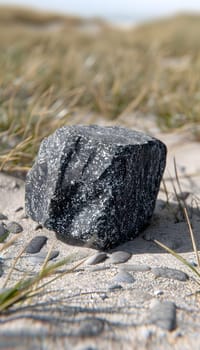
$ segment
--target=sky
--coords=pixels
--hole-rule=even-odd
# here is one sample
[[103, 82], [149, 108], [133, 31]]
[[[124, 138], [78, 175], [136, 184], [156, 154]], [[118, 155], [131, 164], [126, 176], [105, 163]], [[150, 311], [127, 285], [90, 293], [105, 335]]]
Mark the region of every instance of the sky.
[[105, 16], [115, 15], [120, 16], [139, 17], [143, 18], [148, 17], [164, 15], [168, 15], [176, 12], [185, 11], [200, 11], [200, 0], [169, 0], [165, 1], [159, 0], [105, 0], [107, 1], [99, 0], [31, 0], [27, 1], [23, 0], [0, 0], [0, 4], [9, 5], [9, 4], [31, 6], [39, 9], [50, 10], [67, 13], [77, 14], [85, 16], [90, 16], [94, 15]]

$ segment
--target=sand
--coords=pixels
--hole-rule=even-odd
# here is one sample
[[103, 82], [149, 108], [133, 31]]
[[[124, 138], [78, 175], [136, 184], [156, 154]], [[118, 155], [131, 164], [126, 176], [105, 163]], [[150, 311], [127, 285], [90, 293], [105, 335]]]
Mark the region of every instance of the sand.
[[[66, 275], [50, 285], [41, 293], [27, 304], [16, 305], [10, 312], [1, 316], [0, 339], [0, 349], [75, 349], [190, 349], [200, 349], [200, 343], [199, 328], [200, 324], [199, 305], [199, 295], [194, 293], [199, 289], [198, 283], [194, 280], [194, 276], [187, 267], [154, 243], [151, 239], [157, 239], [178, 252], [185, 258], [191, 261], [196, 261], [187, 225], [178, 207], [173, 188], [171, 178], [175, 179], [173, 160], [175, 156], [182, 190], [189, 192], [187, 200], [188, 209], [198, 246], [200, 246], [200, 170], [199, 153], [200, 145], [191, 138], [188, 132], [169, 134], [165, 134], [155, 129], [150, 129], [150, 133], [164, 141], [168, 147], [167, 169], [164, 176], [168, 192], [169, 206], [166, 207], [166, 194], [162, 183], [154, 214], [150, 225], [138, 238], [122, 245], [115, 250], [129, 251], [133, 255], [125, 265], [131, 264], [144, 265], [151, 267], [167, 267], [176, 268], [188, 273], [190, 279], [185, 282], [163, 278], [156, 278], [151, 271], [131, 273], [134, 277], [134, 283], [122, 285], [122, 289], [111, 291], [108, 288], [113, 278], [120, 269], [121, 265], [108, 266], [106, 262], [94, 266], [100, 266], [98, 271], [84, 263], [74, 272]], [[30, 240], [34, 236], [44, 234], [48, 237], [47, 246], [42, 249], [48, 251], [52, 246], [61, 253], [56, 261], [70, 255], [71, 261], [64, 269], [74, 266], [81, 259], [95, 253], [93, 249], [69, 246], [57, 240], [54, 233], [45, 229], [35, 230], [36, 223], [24, 217], [24, 209], [16, 212], [19, 207], [24, 207], [24, 182], [19, 179], [0, 173], [0, 211], [9, 217], [9, 221], [18, 221], [23, 227], [23, 232], [19, 234], [15, 243], [7, 250], [0, 254], [5, 260], [4, 274], [0, 280], [1, 286], [5, 280], [13, 259]], [[151, 312], [151, 307], [155, 300], [169, 300], [175, 302], [177, 309], [177, 324], [176, 329], [170, 332], [149, 323], [149, 316]], [[14, 271], [10, 278], [9, 285], [13, 284], [24, 275], [23, 271], [33, 274], [37, 272], [40, 266], [24, 252], [16, 267], [21, 271]], [[15, 235], [11, 233], [10, 238]]]

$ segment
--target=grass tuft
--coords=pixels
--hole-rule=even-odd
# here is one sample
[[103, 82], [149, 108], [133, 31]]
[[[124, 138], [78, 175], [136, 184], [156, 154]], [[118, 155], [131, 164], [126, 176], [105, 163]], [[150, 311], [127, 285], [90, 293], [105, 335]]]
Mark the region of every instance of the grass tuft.
[[[75, 17], [39, 12], [21, 8], [9, 7], [1, 7], [0, 12], [0, 155], [1, 170], [8, 171], [27, 171], [31, 165], [36, 154], [41, 140], [62, 125], [85, 122], [81, 116], [80, 111], [91, 111], [94, 116], [99, 114], [108, 120], [113, 119], [123, 124], [124, 116], [136, 111], [148, 117], [150, 113], [155, 115], [158, 123], [162, 130], [169, 130], [179, 128], [189, 128], [195, 137], [199, 141], [200, 103], [199, 89], [200, 45], [199, 41], [200, 29], [200, 17], [193, 15], [181, 15], [141, 25], [135, 28], [124, 31], [119, 28], [113, 28], [98, 19], [88, 20]], [[95, 123], [96, 118], [92, 118], [86, 123]]]
[[[24, 303], [32, 300], [33, 297], [37, 296], [39, 292], [43, 291], [51, 283], [67, 274], [72, 273], [81, 265], [82, 265], [85, 259], [83, 259], [76, 263], [73, 267], [65, 269], [60, 272], [60, 267], [64, 267], [72, 261], [73, 255], [69, 256], [66, 258], [54, 263], [49, 263], [49, 257], [51, 253], [52, 249], [50, 249], [38, 273], [35, 273], [33, 277], [26, 277], [28, 273], [25, 271], [22, 277], [18, 282], [11, 286], [7, 287], [7, 286], [11, 279], [11, 277], [19, 260], [26, 249], [26, 244], [15, 259], [9, 271], [2, 288], [0, 290], [0, 313], [2, 313], [13, 306], [17, 307], [19, 303]], [[11, 239], [7, 242], [3, 243], [0, 249], [0, 253], [1, 252], [9, 248], [16, 240], [19, 236]]]

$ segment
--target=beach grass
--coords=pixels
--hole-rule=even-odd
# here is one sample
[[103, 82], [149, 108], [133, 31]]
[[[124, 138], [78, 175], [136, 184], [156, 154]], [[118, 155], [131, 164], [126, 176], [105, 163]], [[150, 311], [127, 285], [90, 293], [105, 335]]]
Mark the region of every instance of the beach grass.
[[22, 8], [2, 7], [0, 13], [0, 170], [27, 172], [32, 163], [42, 139], [51, 133], [58, 127], [71, 123], [85, 123], [81, 116], [89, 111], [94, 116], [90, 121], [95, 124], [98, 115], [107, 120], [117, 121], [119, 117], [123, 126], [123, 115], [139, 112], [144, 116], [154, 115], [160, 128], [164, 131], [190, 127], [192, 135], [200, 141], [200, 131], [198, 127], [200, 120], [200, 83], [199, 79], [200, 61], [200, 16], [182, 14], [125, 30], [111, 26], [98, 19], [90, 20], [56, 14], [40, 13]]
[[[39, 293], [44, 291], [48, 285], [61, 278], [67, 274], [75, 272], [78, 267], [84, 263], [84, 259], [80, 260], [75, 263], [73, 267], [69, 267], [70, 262], [72, 262], [74, 258], [72, 255], [53, 263], [49, 263], [49, 259], [51, 252], [51, 248], [49, 251], [39, 271], [40, 272], [35, 272], [33, 276], [27, 277], [29, 271], [24, 271], [16, 283], [11, 282], [12, 278], [12, 274], [15, 272], [15, 268], [17, 264], [21, 258], [26, 248], [26, 244], [22, 249], [18, 255], [14, 260], [5, 280], [3, 286], [0, 290], [0, 314], [4, 313], [8, 309], [12, 307], [16, 307], [27, 302], [31, 304], [31, 300], [39, 294]], [[0, 252], [1, 252], [9, 248], [16, 240], [16, 236], [14, 239], [10, 239], [1, 246]], [[62, 269], [60, 272], [60, 267]]]
[[[196, 283], [200, 286], [200, 258], [199, 251], [197, 245], [196, 239], [192, 225], [191, 219], [188, 212], [188, 206], [184, 197], [184, 193], [182, 189], [181, 183], [178, 172], [176, 161], [174, 157], [174, 166], [175, 180], [171, 177], [172, 186], [173, 190], [179, 209], [182, 213], [183, 218], [187, 226], [189, 235], [191, 239], [193, 250], [194, 255], [196, 259], [196, 266], [174, 250], [170, 248], [162, 242], [157, 240], [153, 240], [157, 245], [173, 256], [192, 272], [193, 277]], [[166, 204], [170, 210], [169, 196], [166, 185], [165, 183], [166, 199]], [[199, 213], [200, 215], [199, 206], [195, 206]], [[195, 292], [196, 294], [200, 292], [199, 290]]]

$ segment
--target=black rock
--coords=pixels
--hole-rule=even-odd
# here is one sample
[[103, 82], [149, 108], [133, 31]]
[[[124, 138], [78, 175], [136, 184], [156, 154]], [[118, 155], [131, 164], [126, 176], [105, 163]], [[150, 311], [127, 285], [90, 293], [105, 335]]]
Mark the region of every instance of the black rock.
[[142, 133], [119, 127], [77, 126], [59, 128], [54, 134], [44, 139], [40, 147], [39, 153], [32, 168], [27, 175], [25, 200], [27, 214], [34, 220], [40, 223], [47, 228], [56, 232], [57, 238], [69, 244], [90, 246], [99, 249], [107, 249], [134, 238], [149, 222], [153, 212], [160, 183], [165, 166], [166, 158], [166, 146], [158, 140]]

